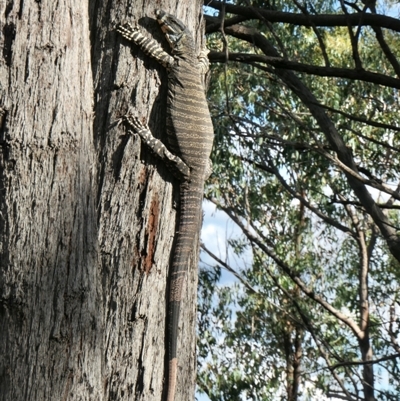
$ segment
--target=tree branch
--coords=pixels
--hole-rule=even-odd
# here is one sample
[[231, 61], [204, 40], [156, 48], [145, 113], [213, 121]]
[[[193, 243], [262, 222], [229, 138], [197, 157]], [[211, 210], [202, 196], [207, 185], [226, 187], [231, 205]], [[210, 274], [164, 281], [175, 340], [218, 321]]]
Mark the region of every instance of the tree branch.
[[[359, 274], [359, 307], [360, 321], [359, 326], [364, 332], [368, 332], [369, 324], [368, 280], [369, 264], [368, 250], [366, 244], [365, 233], [360, 224], [359, 218], [349, 204], [344, 205], [344, 206], [347, 213], [351, 219], [354, 227], [357, 233], [356, 240], [358, 244], [360, 253]], [[345, 198], [339, 194], [339, 198], [345, 202]]]
[[247, 281], [240, 275], [231, 267], [226, 263], [219, 258], [213, 253], [202, 243], [200, 246], [203, 251], [205, 252], [219, 264], [228, 271], [236, 277], [252, 294], [259, 294], [259, 293], [255, 288], [251, 286], [249, 282]]
[[[339, 375], [333, 370], [335, 369], [330, 369], [329, 359], [328, 352], [333, 355], [333, 357], [340, 360], [341, 359], [330, 350], [330, 346], [328, 342], [321, 336], [320, 338], [316, 332], [315, 326], [312, 322], [303, 311], [301, 307], [295, 298], [282, 286], [274, 275], [266, 267], [266, 271], [269, 276], [274, 282], [277, 287], [285, 294], [287, 298], [291, 300], [302, 320], [302, 323], [300, 327], [304, 327], [311, 335], [320, 352], [326, 363], [328, 368], [331, 372], [338, 384], [342, 389], [344, 393], [348, 396], [347, 401], [353, 401], [355, 400], [348, 391], [345, 386]], [[326, 347], [327, 351], [325, 351], [323, 347]]]
[[[319, 147], [315, 149], [322, 155], [334, 163], [342, 170], [343, 170], [348, 177], [350, 176], [357, 180], [361, 183], [377, 189], [390, 195], [397, 200], [400, 200], [400, 194], [397, 189], [393, 190], [386, 185], [373, 180], [366, 179], [359, 174], [356, 170], [351, 168], [336, 157], [331, 155], [330, 153]], [[374, 200], [374, 204], [378, 207], [377, 203]], [[387, 224], [393, 227], [389, 222]], [[361, 202], [364, 207], [366, 206]], [[383, 217], [387, 220], [386, 216]]]
[[[393, 30], [400, 33], [400, 20], [395, 18], [389, 17], [384, 15], [367, 13], [365, 14], [361, 12], [346, 15], [340, 14], [331, 14], [309, 15], [270, 10], [252, 7], [241, 6], [230, 4], [226, 4], [226, 13], [239, 15], [248, 19], [259, 19], [259, 15], [266, 19], [272, 23], [277, 22], [309, 27], [316, 26], [334, 27], [341, 26], [376, 26]], [[223, 5], [223, 1], [211, 0], [204, 0], [204, 5], [219, 10]], [[207, 26], [207, 34], [215, 31], [209, 31]], [[208, 16], [205, 17], [208, 21]]]
[[[391, 130], [396, 131], [400, 131], [400, 127], [388, 124], [376, 122], [366, 118], [362, 117], [355, 116], [351, 114], [342, 111], [323, 104], [318, 104], [325, 109], [333, 112], [342, 115], [348, 119], [379, 128]], [[358, 133], [355, 134], [365, 139], [375, 143], [381, 146], [384, 146], [397, 152], [400, 152], [400, 148], [395, 147], [388, 144]]]
[[330, 369], [336, 369], [340, 367], [347, 366], [351, 366], [370, 365], [380, 363], [385, 361], [392, 360], [399, 358], [400, 358], [400, 353], [396, 354], [395, 354], [384, 357], [378, 359], [366, 361], [348, 361], [342, 362], [329, 366]]
[[[382, 74], [368, 71], [345, 68], [318, 66], [306, 64], [288, 60], [279, 56], [272, 56], [243, 53], [229, 53], [229, 60], [247, 63], [261, 62], [278, 68], [296, 71], [318, 76], [342, 78], [372, 83], [392, 88], [400, 89], [400, 79], [395, 78]], [[211, 51], [208, 56], [211, 62], [226, 62], [226, 58], [225, 53], [221, 52]]]
[[306, 207], [317, 216], [328, 224], [332, 226], [353, 237], [355, 237], [354, 232], [348, 227], [340, 223], [326, 215], [321, 212], [309, 202], [298, 192], [291, 188], [289, 184], [285, 180], [279, 172], [279, 170], [269, 161], [269, 167], [264, 165], [253, 162], [257, 167], [272, 174], [276, 176], [279, 181], [286, 191], [292, 196], [297, 199]]
[[[326, 67], [330, 67], [330, 63], [323, 37], [315, 25], [311, 22], [311, 25], [314, 32], [317, 38], [325, 63]], [[294, 4], [301, 10], [304, 15], [309, 16], [310, 16], [306, 6], [301, 5], [297, 0], [293, 0]]]

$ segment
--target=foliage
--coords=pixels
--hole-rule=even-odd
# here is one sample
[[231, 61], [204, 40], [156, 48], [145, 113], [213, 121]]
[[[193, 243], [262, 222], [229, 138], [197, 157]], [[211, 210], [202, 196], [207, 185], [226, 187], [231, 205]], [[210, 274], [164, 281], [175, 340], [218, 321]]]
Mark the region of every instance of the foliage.
[[[215, 130], [214, 171], [207, 189], [207, 197], [229, 216], [242, 230], [242, 237], [230, 241], [231, 250], [239, 255], [251, 249], [253, 262], [238, 272], [241, 279], [233, 287], [219, 283], [219, 276], [204, 268], [201, 278], [202, 288], [199, 298], [199, 388], [213, 400], [299, 400], [331, 398], [395, 400], [400, 390], [399, 368], [400, 340], [400, 267], [396, 252], [371, 207], [379, 209], [390, 226], [396, 230], [400, 227], [397, 185], [400, 177], [399, 95], [392, 85], [376, 85], [375, 76], [396, 78], [396, 66], [379, 38], [379, 27], [316, 26], [308, 27], [293, 23], [271, 23], [256, 11], [252, 19], [244, 18], [240, 25], [226, 26], [224, 36], [215, 28], [215, 17], [208, 16], [210, 59], [216, 61], [227, 55], [226, 45], [234, 60], [236, 54], [272, 56], [245, 38], [238, 27], [250, 28], [270, 41], [282, 59], [282, 67], [242, 56], [242, 62], [213, 63], [209, 95]], [[316, 1], [306, 2], [252, 1], [253, 10], [271, 10], [309, 15], [372, 12], [361, 2]], [[399, 34], [395, 30], [380, 30], [395, 60], [400, 55]], [[311, 74], [298, 70], [294, 73], [283, 63], [291, 61], [301, 65], [322, 67], [326, 74]], [[370, 79], [358, 79], [351, 71], [359, 71], [374, 72]], [[335, 136], [346, 145], [336, 149], [328, 131], [335, 130]], [[367, 188], [372, 200], [362, 197], [357, 185]], [[225, 21], [242, 14], [231, 13], [227, 3]], [[392, 2], [376, 4], [378, 11], [387, 10]], [[290, 74], [295, 75], [305, 87], [295, 87]], [[315, 107], [326, 115], [327, 125], [322, 124]], [[233, 1], [234, 5], [249, 7], [247, 1]], [[213, 1], [209, 6], [217, 8], [219, 2]], [[350, 172], [354, 171], [357, 183], [352, 180]], [[369, 360], [378, 361], [372, 364], [361, 363]], [[311, 93], [316, 100], [307, 102]]]

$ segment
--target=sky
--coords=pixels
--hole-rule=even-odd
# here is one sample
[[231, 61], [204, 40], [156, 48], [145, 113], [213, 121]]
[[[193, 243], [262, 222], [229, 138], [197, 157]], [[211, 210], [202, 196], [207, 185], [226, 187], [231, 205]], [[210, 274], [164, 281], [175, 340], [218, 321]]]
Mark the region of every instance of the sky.
[[[226, 243], [227, 239], [241, 235], [241, 230], [228, 218], [224, 212], [216, 210], [216, 207], [209, 201], [205, 200], [203, 203], [203, 209], [204, 217], [201, 235], [201, 239], [208, 249], [220, 258], [230, 264], [232, 268], [236, 268], [240, 265], [240, 261], [231, 254], [227, 254], [227, 248]], [[220, 284], [225, 285], [233, 284], [237, 279], [230, 273], [223, 269], [222, 268]], [[201, 264], [205, 263], [212, 266], [217, 263], [203, 251], [200, 255]], [[208, 395], [196, 393], [196, 397], [197, 401], [210, 401]]]

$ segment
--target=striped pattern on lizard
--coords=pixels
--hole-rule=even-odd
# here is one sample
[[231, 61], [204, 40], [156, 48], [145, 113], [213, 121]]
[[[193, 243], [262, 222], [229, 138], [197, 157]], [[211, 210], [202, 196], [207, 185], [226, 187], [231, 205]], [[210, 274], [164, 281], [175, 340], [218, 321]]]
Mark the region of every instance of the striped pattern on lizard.
[[201, 215], [204, 183], [211, 171], [210, 157], [213, 141], [213, 127], [205, 95], [202, 79], [208, 67], [208, 60], [204, 51], [197, 56], [193, 38], [187, 27], [174, 16], [161, 10], [156, 10], [156, 17], [171, 48], [171, 55], [164, 51], [154, 39], [143, 36], [138, 28], [127, 24], [117, 28], [118, 32], [137, 45], [147, 54], [155, 59], [168, 70], [167, 125], [168, 148], [152, 135], [147, 125], [142, 124], [139, 119], [129, 115], [125, 116], [125, 120], [131, 132], [140, 136], [143, 142], [170, 165], [173, 164], [180, 177], [180, 211], [179, 224], [176, 234], [169, 284], [168, 319], [168, 364], [167, 401], [174, 401], [177, 377], [177, 341], [180, 306], [182, 299], [183, 284], [187, 274], [189, 258], [194, 248], [194, 240], [201, 227]]

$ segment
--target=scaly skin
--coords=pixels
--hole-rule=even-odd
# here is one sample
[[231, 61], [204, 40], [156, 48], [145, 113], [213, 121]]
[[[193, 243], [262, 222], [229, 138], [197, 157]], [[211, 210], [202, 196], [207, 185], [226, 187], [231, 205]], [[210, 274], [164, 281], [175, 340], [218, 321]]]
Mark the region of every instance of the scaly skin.
[[180, 215], [170, 275], [168, 314], [168, 359], [169, 363], [167, 401], [174, 401], [175, 397], [177, 377], [177, 342], [180, 307], [182, 300], [183, 284], [187, 276], [188, 262], [194, 248], [194, 241], [201, 228], [201, 213], [204, 183], [209, 174], [209, 161], [213, 140], [213, 128], [202, 82], [202, 76], [204, 72], [204, 53], [200, 57], [203, 63], [199, 63], [191, 33], [181, 21], [161, 10], [156, 10], [157, 19], [172, 49], [170, 56], [153, 39], [145, 38], [138, 29], [129, 25], [118, 27], [118, 31], [126, 38], [140, 46], [142, 50], [168, 69], [168, 80], [167, 127], [169, 150], [158, 140], [153, 137], [147, 126], [140, 123], [138, 119], [131, 116], [125, 117], [130, 130], [139, 135], [146, 144], [159, 156], [174, 164], [181, 174], [180, 193]]

